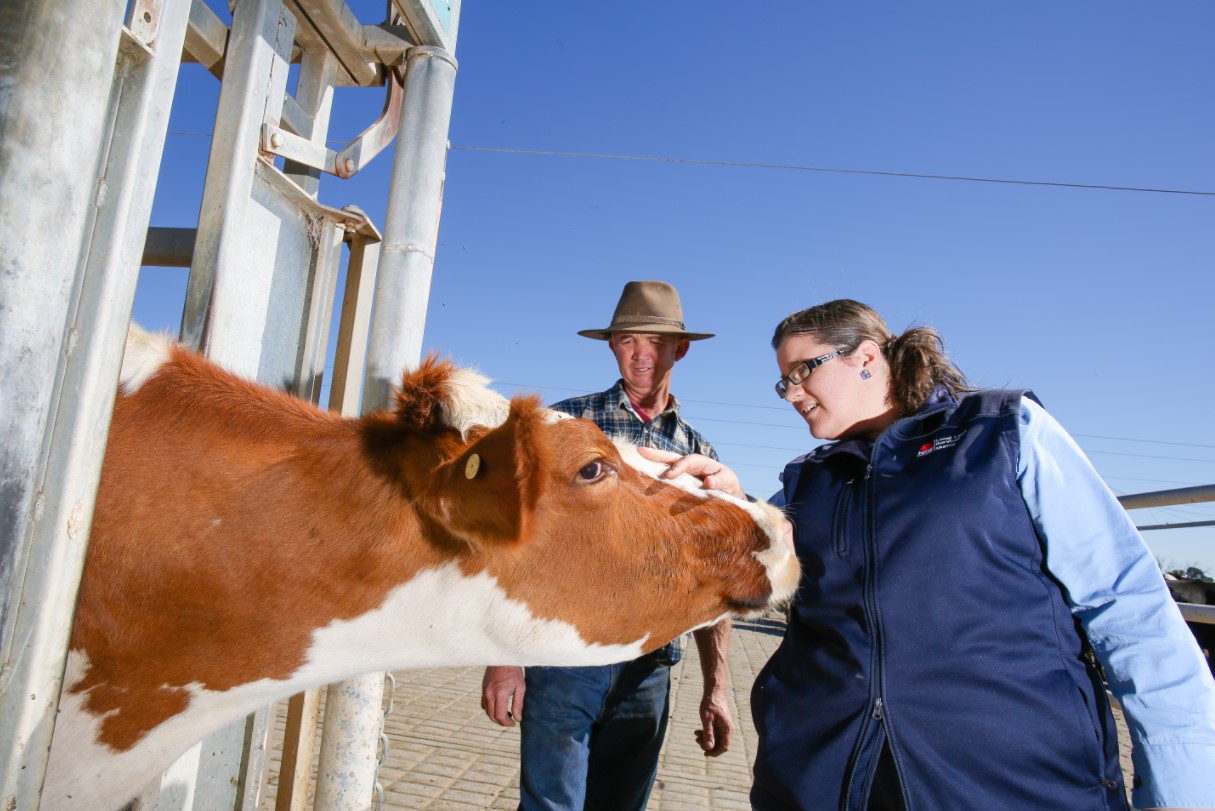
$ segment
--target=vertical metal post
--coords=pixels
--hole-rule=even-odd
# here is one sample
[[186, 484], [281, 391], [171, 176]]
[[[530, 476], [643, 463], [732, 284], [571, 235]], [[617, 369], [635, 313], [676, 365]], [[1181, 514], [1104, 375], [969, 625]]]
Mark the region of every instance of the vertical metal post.
[[[334, 88], [338, 66], [336, 58], [329, 51], [305, 51], [301, 61], [295, 96], [296, 101], [311, 118], [310, 131], [297, 134], [323, 146], [329, 127]], [[314, 198], [320, 186], [320, 170], [287, 161], [283, 172]]]
[[279, 773], [279, 779], [275, 802], [275, 811], [306, 811], [311, 774], [312, 754], [318, 729], [318, 716], [320, 700], [320, 688], [309, 690], [291, 697], [288, 702]]
[[398, 384], [403, 369], [416, 367], [420, 359], [441, 206], [447, 142], [457, 66], [455, 57], [436, 47], [415, 47], [409, 51], [402, 109], [381, 250], [364, 388], [364, 411], [389, 406], [392, 388]]
[[[0, 28], [4, 58], [0, 60], [0, 358], [6, 383], [5, 397], [0, 398], [0, 623], [0, 651], [3, 655], [2, 689], [12, 685], [13, 670], [36, 634], [48, 631], [26, 624], [14, 628], [19, 610], [27, 600], [23, 587], [28, 567], [47, 563], [29, 560], [32, 533], [46, 512], [38, 493], [45, 475], [43, 439], [57, 398], [69, 302], [74, 298], [85, 226], [95, 197], [94, 172], [103, 143], [108, 92], [119, 41], [124, 0], [100, 3], [89, 0], [0, 0]], [[23, 724], [2, 723], [7, 732], [21, 732]], [[71, 110], [71, 117], [52, 113]], [[58, 57], [71, 52], [72, 60]]]
[[232, 371], [254, 377], [259, 370], [258, 354], [265, 313], [250, 305], [245, 269], [253, 265], [259, 273], [270, 273], [249, 254], [248, 219], [263, 120], [277, 120], [282, 107], [296, 20], [283, 9], [281, 0], [243, 0], [235, 8], [226, 57], [224, 82], [221, 90], [200, 213], [194, 259], [189, 278], [181, 335], [184, 342], [205, 352]]
[[318, 811], [367, 811], [372, 798], [376, 779], [376, 752], [382, 728], [382, 701], [385, 678], [383, 673], [372, 673], [333, 684], [327, 688], [314, 809]]
[[[282, 108], [296, 19], [284, 9], [281, 0], [243, 0], [235, 6], [225, 57], [224, 78], [218, 106], [183, 317], [182, 339], [230, 370], [277, 385], [292, 379], [295, 370], [263, 365], [261, 349], [272, 292], [275, 252], [279, 234], [254, 233], [254, 222], [263, 226], [253, 196], [257, 181], [260, 127], [267, 120], [278, 121]], [[191, 788], [193, 809], [254, 809], [258, 806], [269, 727], [268, 711], [263, 710], [211, 734], [201, 744], [199, 767]], [[250, 248], [261, 245], [261, 253]]]
[[123, 0], [0, 0], [3, 57], [0, 61], [0, 366], [8, 391], [0, 406], [0, 730], [0, 807], [36, 808], [42, 783], [117, 374], [160, 157], [189, 5], [133, 3], [130, 31], [122, 30]]
[[344, 233], [343, 229], [334, 222], [321, 218], [315, 224], [317, 232], [314, 241], [315, 269], [305, 305], [308, 309], [305, 319], [306, 327], [300, 352], [301, 361], [292, 389], [300, 397], [314, 403], [319, 403], [323, 379], [327, 344], [329, 336]]
[[380, 253], [378, 232], [373, 241], [360, 234], [349, 240], [350, 253], [347, 268], [346, 283], [342, 301], [341, 326], [336, 345], [333, 377], [331, 383], [329, 407], [345, 415], [356, 415], [360, 412], [361, 386], [366, 358], [366, 345], [372, 309], [377, 264]]
[[[363, 411], [387, 407], [402, 370], [419, 364], [438, 231], [448, 134], [457, 65], [453, 55], [437, 47], [415, 47], [409, 52], [402, 109], [375, 294], [364, 385]], [[315, 809], [365, 809], [375, 783], [375, 742], [379, 737], [384, 681], [382, 674], [372, 674], [331, 686], [328, 691]]]

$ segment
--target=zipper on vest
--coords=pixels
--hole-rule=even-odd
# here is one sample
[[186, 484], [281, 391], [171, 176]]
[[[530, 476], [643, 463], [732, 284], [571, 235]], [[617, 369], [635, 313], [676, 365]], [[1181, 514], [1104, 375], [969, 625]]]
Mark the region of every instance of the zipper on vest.
[[871, 705], [869, 716], [871, 720], [862, 720], [862, 731], [847, 764], [846, 784], [840, 808], [849, 811], [864, 811], [860, 804], [862, 800], [871, 789], [883, 748], [889, 745], [889, 731], [885, 724], [883, 702], [881, 698], [876, 698]]
[[[903, 808], [907, 807], [907, 791], [902, 774], [894, 757], [894, 747], [891, 737], [890, 725], [885, 719], [885, 710], [884, 699], [879, 695], [874, 700], [871, 715], [882, 734], [874, 768], [875, 773], [882, 756], [882, 749], [889, 748], [894, 765], [895, 773]], [[872, 480], [873, 464], [872, 459], [867, 463], [865, 473], [866, 492], [868, 497], [866, 508], [867, 523], [866, 530], [870, 538], [871, 566], [876, 567], [877, 541], [872, 518], [874, 511], [874, 496], [875, 484]], [[884, 661], [881, 654], [882, 633], [880, 628], [876, 611], [876, 570], [874, 567], [871, 581], [873, 588], [871, 595], [874, 610], [875, 645], [877, 666], [874, 671], [879, 694], [884, 683]]]
[[[871, 623], [873, 652], [872, 657], [873, 664], [871, 677], [875, 694], [870, 713], [873, 724], [865, 724], [872, 729], [865, 735], [874, 736], [880, 741], [885, 739], [888, 735], [884, 718], [884, 702], [881, 694], [884, 684], [883, 631], [878, 610], [877, 589], [877, 578], [878, 546], [874, 524], [874, 481], [872, 477], [873, 464], [872, 459], [866, 464], [863, 483], [862, 533], [867, 551], [867, 569], [865, 581], [865, 600]], [[876, 769], [876, 759], [880, 757], [881, 743], [875, 752], [870, 752]]]
[[884, 681], [884, 662], [881, 655], [882, 635], [877, 609], [876, 590], [876, 569], [877, 545], [873, 529], [873, 499], [872, 462], [868, 462], [863, 477], [858, 483], [862, 488], [854, 494], [860, 501], [858, 512], [861, 524], [859, 537], [864, 556], [864, 573], [862, 598], [871, 638], [871, 684], [873, 693], [868, 714], [861, 716], [857, 740], [847, 765], [845, 790], [841, 808], [858, 811], [857, 805], [865, 794], [865, 787], [872, 778], [883, 746], [889, 734], [885, 719], [885, 708], [881, 692]]

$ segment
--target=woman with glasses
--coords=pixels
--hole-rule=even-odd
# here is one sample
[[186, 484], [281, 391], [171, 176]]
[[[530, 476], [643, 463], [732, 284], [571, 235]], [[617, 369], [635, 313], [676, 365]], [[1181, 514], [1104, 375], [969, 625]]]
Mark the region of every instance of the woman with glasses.
[[[922, 326], [894, 336], [878, 313], [858, 301], [837, 300], [794, 313], [779, 323], [772, 341], [781, 375], [775, 391], [807, 421], [812, 436], [832, 441], [789, 463], [773, 501], [790, 516], [803, 573], [783, 643], [756, 679], [751, 708], [760, 738], [751, 797], [754, 809], [1070, 809], [1128, 809], [1116, 733], [1100, 671], [1123, 708], [1133, 744], [1135, 807], [1215, 808], [1215, 684], [1164, 583], [1157, 565], [1124, 511], [1072, 440], [1027, 390], [974, 390], [945, 354], [937, 332]], [[706, 486], [742, 495], [736, 475], [715, 460], [650, 453], [672, 469], [701, 476]]]

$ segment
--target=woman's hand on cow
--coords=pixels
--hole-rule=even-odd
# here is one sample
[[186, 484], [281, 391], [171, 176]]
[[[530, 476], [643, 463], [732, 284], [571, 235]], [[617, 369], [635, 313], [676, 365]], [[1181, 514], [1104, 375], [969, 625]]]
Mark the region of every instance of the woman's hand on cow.
[[513, 726], [523, 719], [524, 696], [526, 689], [523, 669], [516, 666], [489, 666], [483, 675], [481, 706], [491, 720], [502, 726]]
[[676, 453], [649, 448], [639, 447], [639, 451], [644, 458], [667, 464], [669, 469], [663, 473], [664, 478], [673, 479], [685, 473], [700, 479], [705, 489], [719, 490], [739, 498], [747, 497], [736, 474], [729, 468], [719, 461], [699, 454], [681, 455]]

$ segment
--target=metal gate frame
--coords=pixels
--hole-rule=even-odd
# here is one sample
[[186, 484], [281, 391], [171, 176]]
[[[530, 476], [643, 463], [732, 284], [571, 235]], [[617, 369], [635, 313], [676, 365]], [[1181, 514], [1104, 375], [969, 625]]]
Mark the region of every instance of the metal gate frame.
[[[394, 18], [381, 25], [362, 25], [342, 0], [238, 0], [229, 27], [202, 0], [0, 0], [0, 23], [6, 55], [0, 65], [0, 360], [9, 390], [0, 407], [0, 729], [0, 807], [38, 807], [119, 365], [142, 257], [191, 267], [181, 337], [230, 369], [317, 400], [343, 245], [351, 246], [331, 406], [352, 412], [381, 407], [402, 370], [418, 363], [436, 243], [454, 78], [460, 0], [393, 0]], [[197, 230], [147, 228], [181, 59], [200, 61], [223, 81]], [[199, 745], [225, 766], [148, 789], [139, 807], [153, 808], [161, 797], [177, 808], [255, 808], [264, 776], [262, 761], [268, 726], [263, 712]], [[384, 237], [359, 209], [333, 209], [315, 200], [322, 172], [347, 177], [365, 167], [394, 137], [398, 134]], [[342, 85], [387, 85], [385, 115], [343, 151], [325, 147], [333, 91]], [[318, 808], [367, 807], [367, 775], [346, 787], [350, 805], [318, 797]], [[301, 64], [294, 97], [285, 92], [288, 65]], [[375, 690], [356, 703], [380, 709]], [[338, 763], [343, 774], [374, 770]]]

